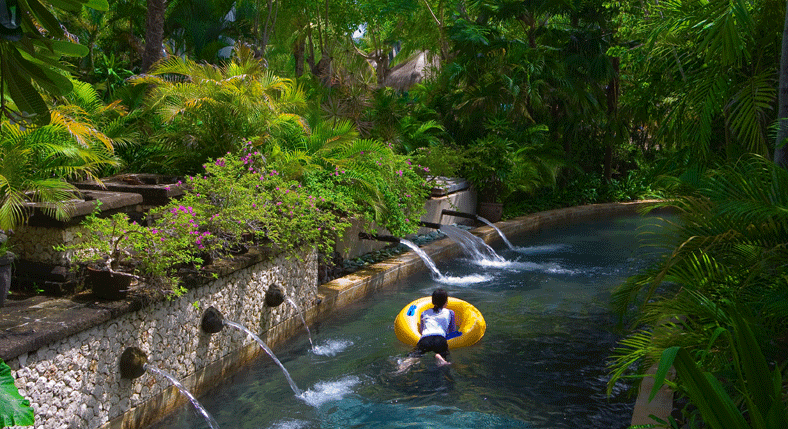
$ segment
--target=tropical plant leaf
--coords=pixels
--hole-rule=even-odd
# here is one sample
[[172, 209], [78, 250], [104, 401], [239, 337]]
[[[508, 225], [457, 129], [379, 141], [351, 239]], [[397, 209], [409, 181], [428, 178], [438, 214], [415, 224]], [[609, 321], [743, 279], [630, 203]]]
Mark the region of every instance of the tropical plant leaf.
[[16, 386], [9, 366], [0, 358], [0, 427], [21, 426], [31, 426], [35, 422], [33, 409], [30, 406], [30, 402], [20, 395]]

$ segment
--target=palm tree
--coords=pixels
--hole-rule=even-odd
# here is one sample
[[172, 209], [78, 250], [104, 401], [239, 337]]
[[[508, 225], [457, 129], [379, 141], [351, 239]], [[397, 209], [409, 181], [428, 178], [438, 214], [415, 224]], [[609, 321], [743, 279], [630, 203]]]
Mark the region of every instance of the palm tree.
[[267, 71], [262, 60], [255, 58], [252, 49], [237, 43], [234, 58], [222, 66], [203, 64], [187, 59], [172, 57], [157, 64], [148, 75], [142, 75], [131, 79], [131, 84], [151, 85], [148, 108], [157, 114], [164, 126], [151, 137], [169, 147], [175, 157], [173, 164], [180, 172], [193, 173], [201, 170], [201, 165], [209, 159], [217, 158], [228, 152], [236, 151], [244, 141], [251, 141], [257, 145], [262, 144], [271, 137], [271, 133], [278, 122], [300, 121], [293, 115], [305, 106], [304, 93], [291, 80], [280, 78]]
[[712, 154], [717, 153], [734, 160], [747, 151], [769, 156], [772, 145], [767, 141], [768, 129], [775, 119], [777, 65], [774, 59], [779, 56], [779, 25], [784, 22], [776, 12], [786, 4], [769, 0], [746, 2], [730, 2], [722, 0], [713, 0], [706, 2], [670, 2], [648, 3], [627, 21], [633, 26], [627, 29], [643, 42], [638, 48], [646, 54], [646, 60], [631, 64], [650, 77], [640, 85], [648, 85], [647, 100], [639, 99], [633, 103], [661, 107], [663, 114], [658, 134], [661, 142], [670, 147], [691, 147], [697, 159], [710, 159]]

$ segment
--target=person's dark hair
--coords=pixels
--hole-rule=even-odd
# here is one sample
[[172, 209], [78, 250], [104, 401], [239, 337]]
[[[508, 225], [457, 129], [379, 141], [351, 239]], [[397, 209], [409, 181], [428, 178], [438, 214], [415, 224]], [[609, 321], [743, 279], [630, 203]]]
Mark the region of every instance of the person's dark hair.
[[432, 302], [434, 306], [434, 311], [438, 311], [441, 308], [446, 305], [448, 298], [448, 294], [443, 288], [438, 288], [433, 292], [432, 297]]

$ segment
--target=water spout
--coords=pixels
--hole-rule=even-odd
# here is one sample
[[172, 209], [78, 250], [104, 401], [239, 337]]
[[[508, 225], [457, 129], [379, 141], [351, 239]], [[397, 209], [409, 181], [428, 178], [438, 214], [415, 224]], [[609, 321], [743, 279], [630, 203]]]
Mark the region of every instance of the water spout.
[[412, 250], [422, 259], [425, 264], [431, 271], [437, 279], [443, 278], [443, 275], [441, 274], [433, 260], [417, 245], [409, 240], [403, 239], [399, 239], [400, 243], [408, 247]]
[[285, 298], [291, 306], [295, 309], [301, 320], [307, 332], [310, 344], [311, 349], [314, 350], [314, 346], [311, 335], [311, 332], [303, 314], [300, 308], [294, 300], [289, 297]]
[[496, 225], [485, 218], [480, 216], [477, 216], [478, 220], [493, 228], [499, 235], [503, 240], [508, 247], [510, 249], [514, 249], [514, 247], [504, 234]]
[[255, 340], [261, 347], [274, 361], [282, 370], [293, 392], [298, 396], [302, 394], [302, 391], [296, 386], [289, 373], [267, 345], [254, 333], [242, 325], [225, 319], [224, 324], [238, 329], [244, 332]]
[[506, 261], [480, 238], [466, 231], [451, 225], [446, 225], [440, 230], [459, 245], [468, 256], [475, 261], [480, 262], [488, 261], [498, 263]]
[[420, 221], [419, 224], [421, 226], [429, 228], [438, 230], [441, 228], [442, 224], [438, 223], [427, 222], [425, 221]]
[[121, 378], [128, 379], [138, 378], [145, 373], [145, 365], [148, 359], [146, 354], [140, 349], [136, 347], [127, 347], [121, 355], [119, 364], [121, 376]]
[[271, 307], [276, 307], [280, 305], [284, 302], [285, 296], [284, 292], [282, 288], [275, 284], [271, 284], [266, 291], [265, 298], [265, 302], [266, 306]]
[[212, 334], [220, 332], [223, 329], [224, 323], [222, 314], [215, 308], [211, 305], [204, 313], [201, 319], [201, 328], [205, 333]]
[[474, 214], [445, 209], [441, 211], [441, 216], [447, 215], [448, 216], [460, 217], [469, 219], [478, 220], [478, 216]]
[[211, 429], [218, 429], [218, 424], [214, 419], [207, 411], [187, 389], [172, 375], [161, 369], [150, 365], [147, 363], [143, 365], [143, 370], [163, 377], [169, 380], [183, 395], [187, 397], [192, 404], [205, 419], [208, 423]]
[[363, 232], [358, 233], [359, 239], [372, 240], [386, 242], [396, 243], [400, 243], [400, 239], [396, 237], [384, 235], [371, 234]]

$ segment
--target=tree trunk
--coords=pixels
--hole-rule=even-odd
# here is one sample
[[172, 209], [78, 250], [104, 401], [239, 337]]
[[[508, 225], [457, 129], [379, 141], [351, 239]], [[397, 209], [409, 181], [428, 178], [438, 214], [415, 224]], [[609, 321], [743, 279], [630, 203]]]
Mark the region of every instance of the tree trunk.
[[154, 63], [161, 59], [162, 55], [162, 47], [164, 28], [164, 22], [166, 6], [166, 0], [147, 0], [146, 34], [145, 41], [145, 49], [143, 53], [141, 70], [144, 73], [148, 71]]
[[293, 49], [293, 53], [295, 65], [295, 73], [296, 77], [300, 77], [304, 74], [305, 51], [305, 37], [297, 37], [294, 42]]
[[785, 141], [788, 136], [788, 5], [787, 3], [784, 24], [779, 75], [778, 112], [779, 127], [776, 140], [776, 146], [774, 156], [774, 163], [788, 169], [788, 148], [785, 144]]
[[[618, 104], [620, 88], [619, 76], [620, 64], [620, 57], [614, 57], [610, 59], [613, 69], [613, 75], [607, 88], [607, 104], [608, 122], [607, 133], [617, 133], [619, 128], [617, 122]], [[613, 135], [609, 135], [604, 139], [607, 143], [605, 148], [604, 163], [604, 178], [609, 183], [612, 179], [613, 146], [619, 136]]]

